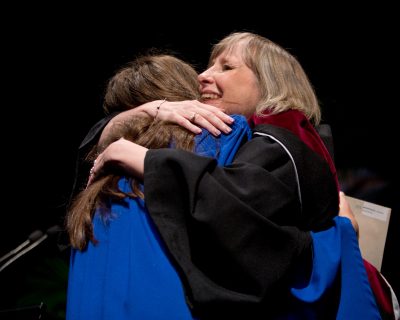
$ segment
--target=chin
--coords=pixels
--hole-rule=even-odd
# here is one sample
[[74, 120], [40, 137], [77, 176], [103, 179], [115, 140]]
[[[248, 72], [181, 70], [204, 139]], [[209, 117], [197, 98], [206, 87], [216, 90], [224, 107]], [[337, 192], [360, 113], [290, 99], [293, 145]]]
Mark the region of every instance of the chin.
[[206, 104], [211, 105], [218, 108], [223, 109], [223, 107], [221, 105], [222, 102], [219, 100], [214, 100], [211, 99], [207, 100], [201, 101]]

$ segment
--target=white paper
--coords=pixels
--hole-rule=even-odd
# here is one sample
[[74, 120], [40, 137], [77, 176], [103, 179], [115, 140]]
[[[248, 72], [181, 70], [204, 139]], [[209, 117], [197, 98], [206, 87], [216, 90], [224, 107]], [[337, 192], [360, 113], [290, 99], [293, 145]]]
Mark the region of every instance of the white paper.
[[359, 225], [359, 244], [362, 256], [366, 260], [376, 267], [380, 272], [382, 263], [386, 239], [390, 217], [391, 208], [386, 207], [347, 196], [346, 197]]

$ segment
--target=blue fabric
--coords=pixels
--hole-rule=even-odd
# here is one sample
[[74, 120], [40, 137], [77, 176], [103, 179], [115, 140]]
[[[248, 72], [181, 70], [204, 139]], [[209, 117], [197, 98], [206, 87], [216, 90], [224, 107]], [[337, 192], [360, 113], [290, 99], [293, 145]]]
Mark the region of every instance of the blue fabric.
[[[112, 205], [112, 215], [105, 221], [97, 212], [94, 218], [94, 225], [95, 237], [99, 241], [98, 245], [89, 244], [88, 249], [84, 252], [73, 250], [71, 258], [71, 263], [68, 298], [68, 319], [165, 319], [165, 315], [173, 315], [178, 319], [192, 319], [190, 312], [185, 302], [183, 289], [176, 272], [169, 260], [162, 244], [141, 200], [127, 200], [122, 203]], [[120, 181], [121, 190], [129, 190], [129, 181], [125, 179]]]
[[336, 217], [334, 226], [326, 231], [311, 233], [313, 240], [313, 260], [312, 273], [308, 283], [301, 287], [292, 287], [291, 292], [294, 299], [294, 310], [281, 319], [319, 319], [332, 318], [340, 320], [381, 319], [377, 305], [371, 289], [361, 255], [356, 234], [349, 219], [341, 217]]
[[[148, 214], [144, 202], [140, 199], [126, 199], [119, 203], [112, 203], [109, 216], [105, 218], [96, 211], [93, 222], [95, 238], [100, 242], [96, 245], [89, 244], [87, 249], [83, 252], [72, 249], [70, 263], [67, 303], [67, 319], [73, 320], [86, 319], [111, 319], [115, 320], [132, 319], [193, 319], [186, 302], [185, 295], [180, 279]], [[204, 129], [201, 135], [196, 136], [196, 151], [204, 156], [215, 157], [220, 165], [229, 164], [243, 139], [250, 139], [251, 133], [245, 118], [241, 116], [233, 116], [235, 120], [231, 133], [215, 138]], [[120, 188], [125, 191], [130, 190], [129, 179], [122, 178], [119, 183]]]
[[358, 240], [349, 219], [343, 218], [338, 218], [337, 224], [341, 226], [341, 246], [342, 250], [341, 269], [341, 295], [337, 319], [381, 319], [379, 311], [370, 285], [359, 247]]
[[[140, 199], [127, 199], [120, 203], [113, 203], [111, 207], [112, 214], [104, 220], [97, 211], [93, 220], [95, 236], [99, 241], [98, 246], [90, 243], [86, 251], [71, 250], [67, 305], [67, 319], [193, 319], [185, 300], [185, 294], [178, 275], [148, 214], [144, 202]], [[322, 232], [312, 233], [313, 243], [313, 262], [311, 278], [295, 284], [291, 290], [293, 303], [280, 319], [381, 319], [368, 280], [353, 227], [347, 218], [336, 217], [334, 227]], [[205, 130], [196, 137], [196, 153], [217, 159], [219, 165], [226, 165], [230, 163], [243, 140], [252, 138], [245, 118], [234, 115], [235, 121], [231, 135], [222, 135], [218, 140]], [[128, 180], [124, 178], [119, 181], [120, 189], [129, 190]]]
[[196, 144], [195, 153], [204, 156], [215, 158], [220, 166], [229, 165], [233, 160], [236, 153], [243, 142], [251, 139], [251, 131], [245, 117], [238, 115], [232, 115], [230, 116], [236, 120], [231, 127], [232, 131], [229, 135], [222, 134], [220, 139], [217, 139], [211, 134], [207, 130], [203, 130], [201, 134], [195, 137]]

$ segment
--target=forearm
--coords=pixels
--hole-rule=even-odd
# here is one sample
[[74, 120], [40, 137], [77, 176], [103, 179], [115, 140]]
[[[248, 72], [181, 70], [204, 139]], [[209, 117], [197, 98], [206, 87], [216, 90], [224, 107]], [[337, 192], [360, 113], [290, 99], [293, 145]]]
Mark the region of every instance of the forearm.
[[148, 116], [155, 119], [174, 123], [196, 134], [201, 133], [201, 128], [206, 129], [215, 136], [219, 136], [221, 132], [228, 133], [231, 131], [229, 125], [233, 123], [233, 119], [218, 108], [202, 103], [196, 100], [179, 101], [177, 102], [161, 100], [155, 100], [121, 113], [111, 120], [104, 129], [99, 142], [101, 143], [107, 135], [114, 124], [125, 120], [132, 115], [139, 116]]
[[120, 153], [120, 157], [116, 158], [117, 166], [122, 168], [127, 175], [132, 176], [138, 179], [143, 180], [144, 172], [144, 160], [148, 149], [139, 145], [135, 145], [135, 147], [128, 151]]
[[103, 173], [116, 168], [127, 176], [131, 176], [138, 179], [143, 180], [144, 172], [144, 160], [148, 149], [125, 139], [121, 138], [121, 139], [112, 143], [97, 157], [91, 170], [88, 185], [90, 184]]
[[[260, 171], [256, 170], [255, 166], [224, 168], [217, 166], [216, 161], [205, 157], [199, 157], [188, 152], [164, 149], [149, 151], [146, 156], [144, 185], [146, 204], [152, 218], [171, 252], [186, 275], [196, 302], [201, 306], [206, 302], [202, 300], [201, 290], [206, 287], [210, 294], [210, 301], [221, 295], [235, 307], [238, 302], [227, 293], [226, 288], [231, 292], [240, 294], [244, 303], [252, 303], [260, 299], [264, 299], [276, 286], [283, 285], [285, 275], [297, 264], [298, 257], [310, 252], [311, 238], [309, 234], [292, 227], [282, 227], [272, 221], [274, 217], [264, 210], [276, 211], [283, 206], [274, 202], [272, 197], [265, 196], [273, 192], [274, 177], [268, 173], [263, 184], [254, 183], [259, 179]], [[286, 194], [281, 199], [287, 202], [290, 195]], [[292, 201], [285, 206], [296, 202], [296, 197], [291, 197]], [[218, 278], [218, 286], [213, 284]]]

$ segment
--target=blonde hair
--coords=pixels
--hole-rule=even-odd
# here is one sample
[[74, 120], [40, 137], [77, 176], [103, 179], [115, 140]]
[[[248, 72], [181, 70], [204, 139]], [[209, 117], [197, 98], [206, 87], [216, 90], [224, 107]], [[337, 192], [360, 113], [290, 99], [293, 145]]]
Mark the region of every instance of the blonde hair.
[[253, 71], [257, 78], [259, 83], [261, 94], [261, 98], [255, 110], [256, 114], [261, 115], [266, 109], [270, 114], [274, 114], [293, 109], [301, 111], [313, 124], [318, 125], [321, 119], [321, 110], [314, 90], [307, 76], [302, 67], [295, 57], [278, 45], [266, 38], [259, 35], [247, 32], [237, 32], [227, 36], [214, 46], [210, 58], [210, 64], [224, 51], [232, 51], [239, 43], [243, 44], [242, 49], [242, 57], [245, 64]]

